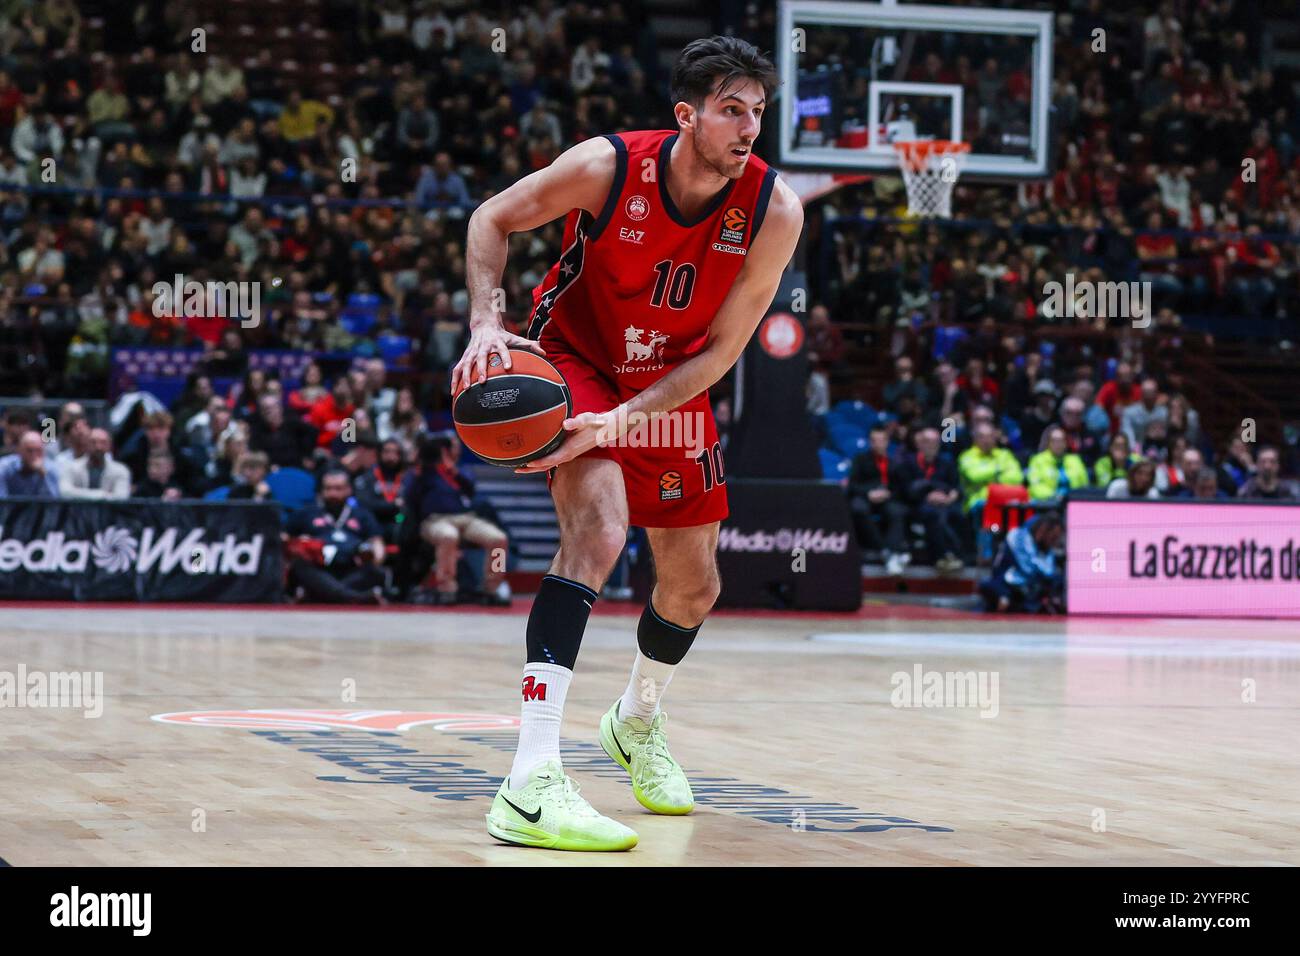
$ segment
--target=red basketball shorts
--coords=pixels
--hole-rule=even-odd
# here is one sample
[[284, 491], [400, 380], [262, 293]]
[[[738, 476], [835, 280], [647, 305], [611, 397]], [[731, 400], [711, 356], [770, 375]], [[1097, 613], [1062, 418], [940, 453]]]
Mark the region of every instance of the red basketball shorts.
[[[579, 457], [612, 459], [620, 465], [624, 478], [631, 525], [650, 528], [699, 526], [722, 520], [728, 515], [724, 464], [715, 422], [706, 392], [623, 438], [618, 445], [598, 446]], [[546, 343], [546, 357], [560, 371], [569, 387], [575, 416], [584, 412], [607, 413], [637, 394], [598, 373], [588, 361], [555, 347], [553, 340]], [[556, 471], [548, 472], [548, 487]]]

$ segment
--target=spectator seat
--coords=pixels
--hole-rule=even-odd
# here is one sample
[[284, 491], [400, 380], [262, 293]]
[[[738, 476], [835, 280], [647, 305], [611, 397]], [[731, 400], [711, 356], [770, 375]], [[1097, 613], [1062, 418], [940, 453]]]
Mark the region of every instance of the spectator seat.
[[822, 473], [824, 479], [838, 482], [846, 480], [850, 474], [851, 464], [850, 460], [830, 448], [819, 448], [818, 452]]
[[290, 512], [309, 504], [314, 500], [316, 489], [315, 478], [308, 472], [300, 468], [285, 467], [272, 472], [267, 476], [266, 481], [271, 490], [271, 496]]
[[1014, 502], [1029, 502], [1028, 488], [1018, 485], [991, 484], [988, 489], [988, 494], [982, 516], [982, 526], [984, 530], [999, 533], [1011, 530], [1029, 517], [1029, 513], [1018, 509], [1009, 509], [1005, 506]]
[[867, 448], [869, 444], [864, 430], [852, 424], [831, 422], [829, 429], [831, 447], [842, 456], [850, 458]]
[[841, 400], [834, 405], [828, 413], [828, 425], [833, 427], [836, 422], [841, 422], [854, 425], [865, 435], [876, 425], [880, 415], [869, 405], [863, 401]]

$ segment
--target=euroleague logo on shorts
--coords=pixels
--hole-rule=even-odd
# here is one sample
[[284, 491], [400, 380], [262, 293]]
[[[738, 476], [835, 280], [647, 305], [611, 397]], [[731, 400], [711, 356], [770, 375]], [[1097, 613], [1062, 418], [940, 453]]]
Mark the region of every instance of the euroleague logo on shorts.
[[647, 200], [641, 195], [634, 195], [629, 198], [625, 205], [626, 216], [634, 221], [640, 221], [645, 219], [649, 214], [649, 205]]
[[681, 472], [674, 470], [669, 470], [662, 473], [659, 477], [659, 492], [661, 501], [680, 499], [683, 494], [683, 484]]

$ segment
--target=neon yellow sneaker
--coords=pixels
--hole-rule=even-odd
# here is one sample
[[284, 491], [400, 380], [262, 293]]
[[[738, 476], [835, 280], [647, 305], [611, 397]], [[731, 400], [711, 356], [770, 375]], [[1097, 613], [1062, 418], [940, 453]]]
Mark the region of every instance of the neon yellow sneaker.
[[659, 712], [649, 724], [637, 717], [619, 720], [620, 701], [616, 701], [601, 719], [599, 736], [603, 748], [608, 755], [631, 774], [634, 796], [644, 807], [658, 814], [679, 815], [689, 813], [694, 807], [693, 793], [685, 774], [668, 751], [663, 726], [667, 715]]
[[488, 833], [506, 843], [560, 850], [589, 851], [618, 851], [630, 849], [638, 843], [638, 836], [632, 829], [601, 815], [579, 794], [579, 786], [565, 774], [560, 760], [551, 760], [532, 771], [526, 786], [510, 790], [508, 777], [502, 784], [486, 817]]

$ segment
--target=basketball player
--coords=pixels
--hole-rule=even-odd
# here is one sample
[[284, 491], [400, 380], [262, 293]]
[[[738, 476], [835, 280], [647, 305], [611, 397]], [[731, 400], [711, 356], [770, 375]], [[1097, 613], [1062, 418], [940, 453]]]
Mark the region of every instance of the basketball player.
[[[518, 470], [547, 473], [560, 527], [560, 549], [536, 596], [527, 625], [521, 729], [517, 754], [487, 816], [488, 832], [504, 842], [568, 850], [625, 850], [638, 842], [632, 829], [596, 813], [562, 770], [559, 746], [563, 705], [591, 608], [623, 548], [629, 523], [646, 528], [658, 579], [638, 626], [638, 651], [626, 690], [602, 718], [598, 734], [606, 752], [630, 773], [635, 799], [655, 813], [684, 814], [694, 807], [690, 784], [667, 748], [660, 699], [720, 592], [715, 556], [720, 521], [728, 512], [722, 456], [706, 390], [734, 364], [770, 305], [802, 230], [803, 211], [795, 194], [751, 150], [777, 81], [774, 67], [753, 46], [734, 37], [695, 40], [684, 49], [671, 80], [677, 130], [629, 132], [589, 139], [483, 204], [470, 219], [467, 252], [471, 339], [452, 376], [452, 388], [485, 380], [486, 363], [496, 354], [508, 368], [510, 347], [543, 353], [562, 373], [571, 391], [575, 415], [564, 423], [568, 435], [555, 452]], [[500, 285], [510, 234], [537, 228], [567, 213], [563, 255], [535, 291], [527, 338], [508, 334], [492, 306], [493, 290]], [[634, 447], [620, 440], [637, 415], [674, 411], [702, 424], [699, 447]]]

